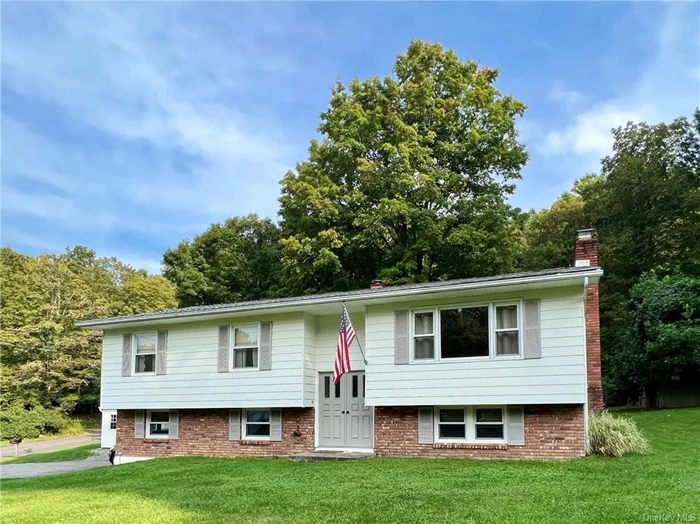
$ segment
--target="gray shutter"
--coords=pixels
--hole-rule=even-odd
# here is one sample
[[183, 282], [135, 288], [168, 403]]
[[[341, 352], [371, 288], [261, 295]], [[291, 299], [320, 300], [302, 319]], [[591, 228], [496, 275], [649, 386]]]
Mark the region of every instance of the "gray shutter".
[[122, 362], [122, 376], [131, 376], [132, 349], [132, 334], [128, 333], [123, 335]]
[[229, 410], [229, 440], [233, 441], [237, 441], [241, 439], [241, 418], [240, 410]]
[[260, 329], [260, 339], [258, 353], [259, 370], [264, 371], [271, 370], [271, 354], [272, 332], [272, 322], [262, 322]]
[[525, 445], [524, 426], [524, 407], [507, 407], [507, 427], [508, 443], [514, 445]]
[[179, 414], [178, 410], [170, 410], [169, 415], [169, 432], [168, 439], [178, 439], [179, 427]]
[[418, 444], [432, 444], [434, 441], [433, 414], [433, 408], [419, 408], [418, 413], [418, 423], [419, 427], [418, 436]]
[[282, 441], [282, 418], [280, 409], [272, 409], [270, 412], [270, 441]]
[[135, 412], [134, 423], [134, 439], [144, 439], [145, 420], [144, 411], [140, 410]]
[[165, 375], [167, 368], [167, 345], [168, 331], [158, 331], [157, 339], [156, 362], [156, 375]]
[[409, 328], [409, 311], [395, 311], [395, 321], [394, 326], [395, 330], [394, 347], [394, 365], [402, 365], [409, 364], [409, 336], [408, 332]]
[[229, 371], [229, 348], [230, 326], [219, 326], [219, 339], [218, 352], [217, 371], [221, 373]]
[[540, 300], [530, 300], [524, 302], [524, 358], [529, 359], [541, 358], [541, 339], [540, 316]]

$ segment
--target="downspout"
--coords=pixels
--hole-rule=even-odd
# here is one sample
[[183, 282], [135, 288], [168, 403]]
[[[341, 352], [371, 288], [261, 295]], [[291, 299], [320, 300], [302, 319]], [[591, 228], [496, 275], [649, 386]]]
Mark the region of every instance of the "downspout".
[[583, 329], [584, 351], [584, 367], [585, 371], [584, 378], [584, 388], [586, 397], [586, 401], [584, 405], [584, 419], [585, 449], [587, 455], [590, 449], [589, 442], [589, 411], [588, 388], [588, 376], [587, 353], [587, 324], [586, 320], [587, 304], [587, 295], [589, 284], [589, 276], [584, 276], [583, 295], [583, 304], [584, 302], [583, 316], [584, 324]]

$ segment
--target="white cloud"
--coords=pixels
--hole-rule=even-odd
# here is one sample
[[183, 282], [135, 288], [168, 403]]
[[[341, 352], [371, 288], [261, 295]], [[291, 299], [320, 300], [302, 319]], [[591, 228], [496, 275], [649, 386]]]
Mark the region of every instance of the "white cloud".
[[655, 44], [655, 51], [651, 59], [635, 82], [609, 100], [593, 101], [586, 107], [573, 110], [583, 102], [583, 95], [558, 83], [551, 88], [550, 99], [566, 103], [569, 114], [569, 122], [562, 127], [543, 134], [535, 144], [536, 151], [546, 157], [558, 155], [567, 157], [571, 165], [583, 167], [581, 175], [586, 171], [596, 168], [600, 159], [611, 151], [613, 140], [610, 132], [612, 128], [624, 125], [629, 121], [644, 121], [651, 123], [670, 120], [683, 115], [689, 116], [698, 104], [700, 94], [697, 76], [700, 57], [700, 37], [696, 5], [689, 3], [666, 3], [660, 23], [656, 24], [656, 32], [650, 35]]

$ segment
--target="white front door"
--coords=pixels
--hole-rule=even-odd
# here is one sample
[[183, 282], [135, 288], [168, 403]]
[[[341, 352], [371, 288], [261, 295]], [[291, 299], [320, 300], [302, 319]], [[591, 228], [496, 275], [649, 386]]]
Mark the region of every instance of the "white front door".
[[338, 385], [334, 385], [332, 373], [324, 373], [320, 375], [320, 392], [319, 411], [317, 419], [318, 435], [318, 446], [324, 448], [342, 448], [373, 449], [373, 409], [365, 405], [365, 377], [364, 372], [352, 372], [344, 375]]
[[116, 436], [117, 414], [117, 410], [104, 410], [102, 413], [101, 436], [101, 448], [112, 448], [116, 443]]

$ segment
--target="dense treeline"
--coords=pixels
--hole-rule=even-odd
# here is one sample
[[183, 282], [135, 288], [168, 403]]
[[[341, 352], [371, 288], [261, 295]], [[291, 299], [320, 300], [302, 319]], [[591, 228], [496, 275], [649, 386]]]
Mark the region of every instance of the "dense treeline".
[[[585, 176], [546, 210], [524, 212], [506, 203], [528, 158], [515, 130], [515, 121], [526, 109], [522, 103], [495, 90], [497, 71], [465, 61], [438, 46], [414, 41], [405, 55], [398, 56], [393, 76], [356, 81], [334, 87], [328, 109], [321, 116], [321, 141], [311, 141], [309, 157], [281, 180], [280, 224], [252, 216], [231, 219], [165, 253], [165, 275], [177, 285], [180, 304], [186, 305], [362, 288], [378, 277], [390, 284], [475, 276], [572, 265], [576, 229], [596, 227], [601, 245], [601, 262], [606, 272], [601, 288], [602, 333], [607, 400], [622, 403], [650, 385], [650, 378], [637, 372], [631, 379], [629, 363], [632, 358], [643, 368], [650, 358], [645, 344], [633, 331], [632, 289], [647, 272], [700, 278], [700, 113], [662, 125], [632, 124], [613, 130], [613, 154], [602, 160], [600, 173]], [[684, 360], [684, 378], [700, 369], [700, 353], [688, 351], [696, 357]], [[669, 381], [682, 375], [669, 373]]]
[[398, 57], [391, 76], [335, 85], [328, 109], [321, 115], [320, 140], [312, 140], [307, 158], [281, 179], [280, 223], [253, 215], [232, 218], [169, 250], [163, 255], [164, 277], [153, 277], [79, 247], [61, 255], [23, 256], [9, 249], [2, 249], [2, 404], [56, 406], [67, 411], [97, 402], [99, 386], [100, 334], [73, 329], [73, 320], [185, 306], [364, 288], [376, 277], [390, 284], [439, 280], [572, 265], [576, 229], [596, 227], [606, 276], [601, 283], [602, 337], [607, 401], [618, 402], [671, 382], [689, 382], [700, 378], [700, 308], [698, 297], [700, 274], [700, 113], [663, 125], [632, 124], [613, 130], [614, 151], [602, 161], [600, 173], [586, 175], [546, 210], [525, 212], [507, 203], [528, 157], [516, 131], [516, 119], [525, 113], [525, 104], [496, 90], [497, 71], [459, 57], [437, 45], [413, 41], [405, 54]]
[[[2, 327], [0, 338], [2, 353], [0, 396], [3, 415], [3, 435], [21, 419], [10, 415], [34, 408], [43, 413], [54, 409], [57, 415], [42, 415], [37, 421], [52, 419], [53, 429], [61, 419], [60, 415], [97, 406], [99, 399], [101, 348], [101, 333], [74, 328], [77, 319], [129, 314], [176, 307], [177, 303], [174, 286], [162, 276], [150, 276], [115, 259], [98, 257], [92, 250], [79, 246], [58, 255], [27, 256], [8, 248], [1, 248], [0, 259], [2, 270], [0, 274]], [[25, 430], [24, 435], [31, 435], [31, 431]]]

